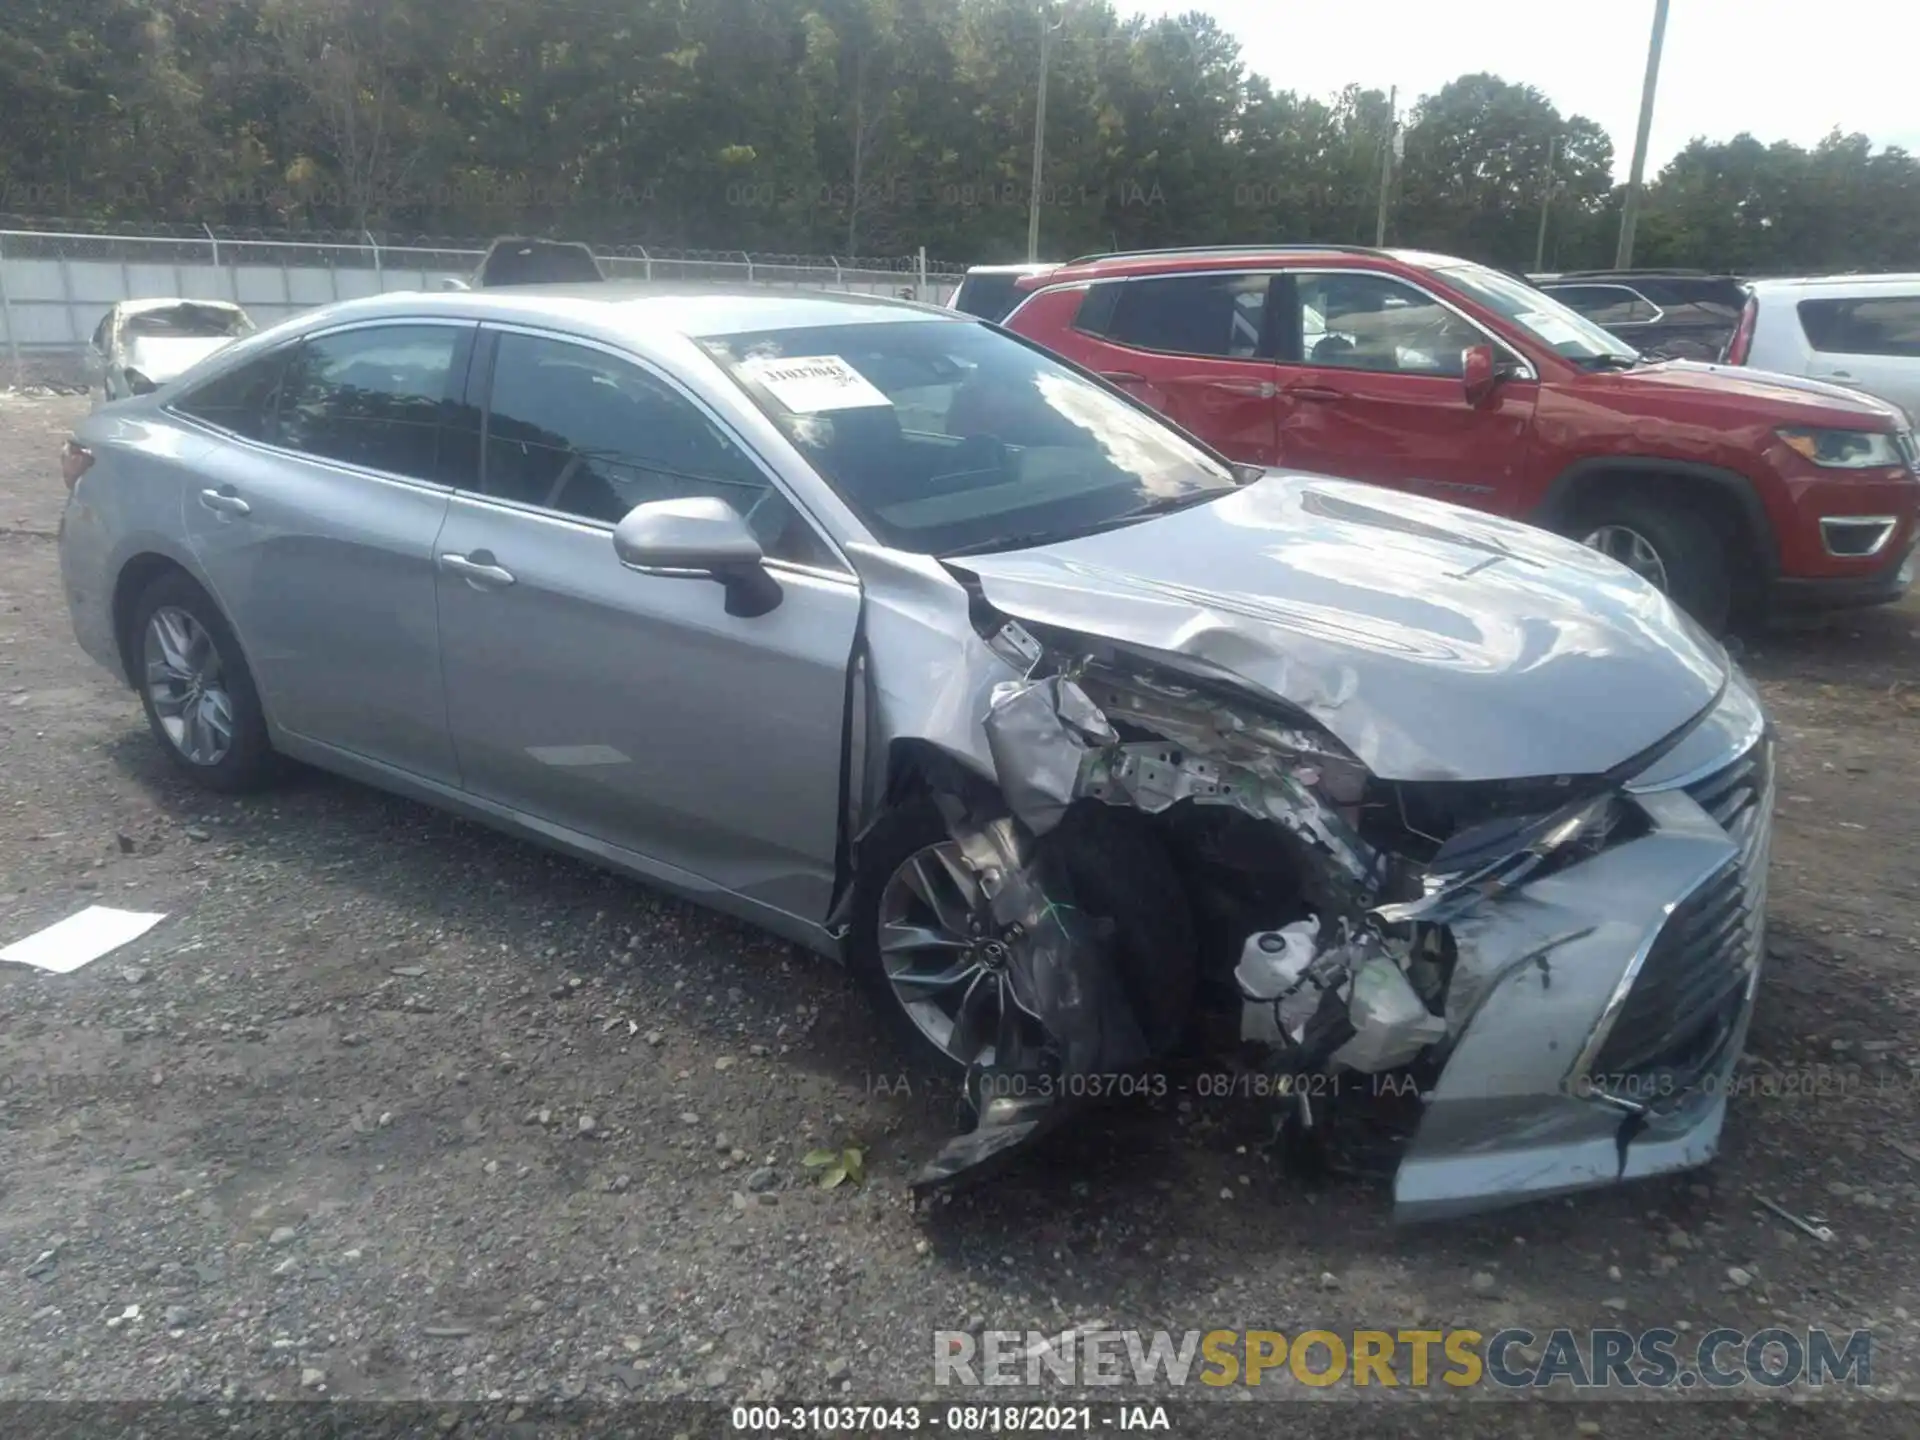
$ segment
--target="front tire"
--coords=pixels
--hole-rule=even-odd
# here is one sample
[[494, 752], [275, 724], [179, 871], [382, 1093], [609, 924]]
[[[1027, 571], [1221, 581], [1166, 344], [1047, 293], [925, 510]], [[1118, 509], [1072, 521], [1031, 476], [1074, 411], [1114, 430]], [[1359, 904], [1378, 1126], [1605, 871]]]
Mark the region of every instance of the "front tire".
[[[923, 1071], [950, 1076], [996, 1058], [1009, 1023], [1028, 1041], [1045, 1037], [1037, 1019], [1017, 1007], [1006, 979], [1005, 958], [991, 953], [997, 938], [982, 896], [935, 805], [921, 797], [890, 812], [863, 839], [855, 882], [848, 956], [851, 971], [903, 1051]], [[1096, 924], [1105, 923], [1113, 972], [1151, 1051], [1165, 1054], [1185, 1036], [1196, 984], [1198, 943], [1178, 871], [1144, 815], [1083, 801], [1035, 845], [1035, 860], [1071, 890], [1074, 905]]]
[[1636, 494], [1600, 498], [1583, 506], [1573, 530], [1574, 538], [1623, 564], [1659, 588], [1706, 629], [1717, 634], [1725, 630], [1733, 610], [1733, 538], [1711, 514], [1678, 502], [1656, 503]]
[[139, 596], [129, 618], [128, 651], [150, 729], [168, 757], [192, 782], [211, 790], [232, 793], [255, 789], [273, 779], [278, 770], [257, 691], [234, 634], [210, 596], [186, 574], [176, 571], [160, 576]]

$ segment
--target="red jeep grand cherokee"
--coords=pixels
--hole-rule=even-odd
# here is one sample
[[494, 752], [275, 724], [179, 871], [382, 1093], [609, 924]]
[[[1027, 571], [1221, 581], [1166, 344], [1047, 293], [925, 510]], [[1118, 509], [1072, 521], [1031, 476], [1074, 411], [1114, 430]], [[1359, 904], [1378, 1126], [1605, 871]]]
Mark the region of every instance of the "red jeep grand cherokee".
[[1773, 606], [1859, 606], [1898, 599], [1910, 584], [1920, 499], [1920, 451], [1901, 411], [1857, 392], [1809, 380], [1688, 362], [1646, 362], [1614, 336], [1515, 277], [1441, 255], [1335, 246], [1267, 246], [1155, 251], [1086, 258], [1019, 282], [1028, 293], [1003, 324], [1101, 375], [1233, 460], [1398, 486], [1541, 524], [1587, 541], [1659, 585], [1709, 627]]

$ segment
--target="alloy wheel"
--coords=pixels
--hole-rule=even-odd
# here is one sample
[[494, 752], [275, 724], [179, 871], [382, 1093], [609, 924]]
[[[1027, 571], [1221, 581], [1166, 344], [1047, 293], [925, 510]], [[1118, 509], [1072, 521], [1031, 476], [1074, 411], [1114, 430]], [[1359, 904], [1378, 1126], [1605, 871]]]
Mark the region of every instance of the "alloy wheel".
[[878, 910], [878, 948], [884, 972], [897, 1002], [923, 1036], [952, 1062], [963, 1067], [994, 1064], [995, 1056], [1010, 1049], [1008, 1026], [1023, 1023], [1010, 972], [1011, 951], [993, 920], [978, 878], [957, 844], [946, 840], [915, 851], [892, 873], [883, 889]]
[[1658, 551], [1645, 536], [1629, 527], [1616, 524], [1601, 525], [1583, 537], [1582, 543], [1625, 566], [1665, 593], [1669, 588], [1668, 570]]
[[232, 749], [234, 735], [234, 709], [219, 651], [210, 633], [188, 610], [166, 605], [156, 610], [148, 621], [143, 640], [147, 693], [162, 729], [179, 753], [192, 764], [211, 767], [220, 763]]

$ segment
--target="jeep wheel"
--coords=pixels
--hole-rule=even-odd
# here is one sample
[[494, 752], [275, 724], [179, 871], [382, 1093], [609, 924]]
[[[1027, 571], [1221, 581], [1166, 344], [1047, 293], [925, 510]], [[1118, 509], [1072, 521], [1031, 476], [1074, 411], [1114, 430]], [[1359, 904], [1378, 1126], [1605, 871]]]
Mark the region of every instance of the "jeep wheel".
[[1728, 538], [1709, 515], [1682, 505], [1654, 503], [1635, 495], [1603, 499], [1584, 508], [1571, 533], [1582, 542], [1625, 566], [1662, 591], [1711, 632], [1724, 630], [1732, 608], [1733, 587]]

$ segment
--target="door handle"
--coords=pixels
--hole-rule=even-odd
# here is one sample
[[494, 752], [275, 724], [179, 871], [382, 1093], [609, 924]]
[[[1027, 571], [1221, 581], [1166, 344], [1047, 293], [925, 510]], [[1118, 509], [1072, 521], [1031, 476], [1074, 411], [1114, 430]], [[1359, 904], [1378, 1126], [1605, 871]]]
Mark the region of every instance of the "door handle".
[[1253, 398], [1273, 398], [1276, 394], [1276, 386], [1271, 382], [1266, 382], [1247, 380], [1218, 380], [1208, 382], [1208, 388], [1220, 392]]
[[235, 493], [231, 487], [223, 487], [219, 489], [203, 489], [200, 493], [200, 501], [205, 508], [220, 514], [244, 516], [250, 513], [250, 505]]
[[478, 550], [469, 555], [442, 553], [438, 558], [441, 569], [465, 579], [469, 585], [478, 590], [492, 590], [512, 585], [516, 581], [512, 573], [494, 563], [491, 553], [485, 550]]
[[1287, 396], [1302, 400], [1320, 402], [1334, 402], [1345, 398], [1344, 392], [1325, 387], [1303, 385], [1288, 388], [1285, 392]]
[[1109, 372], [1099, 372], [1101, 378], [1116, 385], [1145, 384], [1147, 379], [1139, 373], [1127, 371], [1113, 371]]

